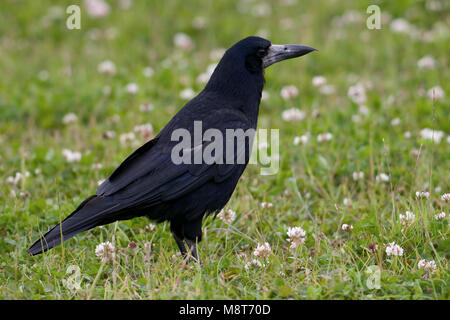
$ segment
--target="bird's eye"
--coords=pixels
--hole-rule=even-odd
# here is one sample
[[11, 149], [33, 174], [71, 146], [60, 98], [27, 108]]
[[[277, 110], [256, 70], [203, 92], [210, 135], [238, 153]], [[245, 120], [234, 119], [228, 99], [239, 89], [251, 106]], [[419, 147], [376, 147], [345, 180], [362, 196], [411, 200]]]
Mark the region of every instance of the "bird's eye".
[[267, 54], [267, 50], [265, 49], [259, 49], [257, 53], [257, 54], [259, 57], [263, 57]]

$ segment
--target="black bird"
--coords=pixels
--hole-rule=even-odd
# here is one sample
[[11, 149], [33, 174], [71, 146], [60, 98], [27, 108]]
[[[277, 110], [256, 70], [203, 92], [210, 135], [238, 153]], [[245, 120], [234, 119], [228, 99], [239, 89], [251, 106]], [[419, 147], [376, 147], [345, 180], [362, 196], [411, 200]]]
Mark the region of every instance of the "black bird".
[[[183, 256], [191, 254], [194, 259], [199, 261], [196, 247], [202, 236], [201, 226], [203, 217], [208, 214], [219, 212], [229, 200], [249, 160], [252, 145], [250, 136], [244, 149], [233, 146], [234, 158], [244, 157], [244, 161], [232, 163], [216, 161], [212, 163], [185, 163], [175, 164], [171, 157], [172, 151], [179, 141], [173, 141], [172, 134], [177, 129], [187, 129], [189, 133], [194, 133], [194, 121], [201, 121], [203, 131], [212, 128], [217, 129], [225, 135], [226, 129], [256, 129], [262, 90], [265, 82], [264, 69], [277, 62], [304, 55], [317, 49], [301, 45], [272, 45], [270, 41], [257, 37], [247, 37], [228, 49], [217, 66], [205, 88], [179, 111], [154, 139], [141, 146], [116, 168], [109, 178], [100, 185], [96, 193], [85, 200], [65, 219], [33, 244], [28, 251], [31, 256], [46, 251], [81, 232], [120, 220], [143, 216], [158, 222], [169, 221], [172, 234]], [[182, 150], [181, 155], [188, 151], [194, 154], [198, 148]], [[205, 147], [209, 142], [200, 141], [196, 146]], [[184, 242], [188, 245], [189, 253], [186, 249]], [[218, 158], [223, 156], [217, 153]]]

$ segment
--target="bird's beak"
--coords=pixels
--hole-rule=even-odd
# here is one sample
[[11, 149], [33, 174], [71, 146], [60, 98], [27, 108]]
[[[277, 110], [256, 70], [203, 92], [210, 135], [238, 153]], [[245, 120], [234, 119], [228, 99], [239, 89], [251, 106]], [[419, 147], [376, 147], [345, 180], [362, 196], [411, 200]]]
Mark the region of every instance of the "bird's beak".
[[284, 60], [302, 56], [313, 51], [317, 51], [317, 49], [308, 46], [302, 45], [271, 45], [268, 50], [267, 55], [263, 57], [263, 67], [265, 68], [277, 62]]

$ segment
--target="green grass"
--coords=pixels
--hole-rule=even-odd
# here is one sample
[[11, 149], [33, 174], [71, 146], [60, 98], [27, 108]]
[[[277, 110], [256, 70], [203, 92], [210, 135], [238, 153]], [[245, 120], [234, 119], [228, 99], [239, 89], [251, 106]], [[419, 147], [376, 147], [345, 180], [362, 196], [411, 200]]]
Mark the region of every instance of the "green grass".
[[[432, 41], [423, 41], [407, 34], [391, 32], [388, 22], [383, 22], [381, 30], [368, 30], [365, 23], [368, 1], [299, 1], [291, 6], [281, 6], [279, 1], [135, 1], [128, 10], [119, 10], [118, 1], [109, 0], [112, 13], [98, 20], [88, 17], [81, 1], [57, 1], [61, 13], [48, 17], [53, 1], [21, 1], [3, 0], [0, 7], [0, 299], [393, 299], [449, 299], [449, 277], [448, 202], [441, 201], [441, 194], [450, 192], [449, 174], [450, 156], [447, 134], [438, 144], [422, 139], [419, 133], [423, 128], [433, 128], [450, 134], [449, 13], [446, 1], [437, 1], [445, 7], [438, 11], [427, 11], [425, 1], [376, 1], [384, 14], [406, 19], [419, 30], [434, 31]], [[38, 236], [67, 215], [86, 197], [96, 192], [98, 181], [105, 178], [137, 146], [120, 144], [119, 135], [132, 131], [135, 125], [152, 123], [156, 134], [185, 102], [178, 93], [189, 86], [198, 93], [203, 87], [195, 80], [213, 61], [209, 56], [211, 50], [228, 47], [245, 36], [263, 33], [274, 43], [299, 43], [319, 48], [319, 52], [272, 66], [266, 72], [266, 90], [271, 96], [260, 104], [259, 128], [280, 128], [280, 171], [274, 176], [260, 176], [258, 166], [249, 166], [227, 206], [238, 214], [230, 225], [211, 217], [204, 220], [204, 239], [199, 246], [204, 265], [184, 265], [166, 224], [160, 224], [152, 231], [144, 229], [150, 223], [144, 218], [112, 224], [83, 233], [43, 255], [31, 257], [25, 251]], [[348, 88], [358, 82], [366, 83], [368, 114], [355, 123], [351, 117], [358, 114], [358, 106], [347, 97]], [[245, 269], [257, 244], [265, 242], [271, 244], [272, 252], [264, 267]], [[65, 6], [76, 3], [82, 6], [82, 30], [68, 30], [65, 26]], [[94, 253], [96, 246], [103, 241], [114, 241], [117, 249], [115, 263], [104, 265]], [[307, 232], [305, 242], [296, 252], [288, 247], [287, 227], [300, 226]], [[195, 43], [195, 49], [186, 52], [174, 47], [173, 38], [177, 32], [187, 33]], [[321, 74], [337, 89], [333, 95], [322, 95], [310, 80]], [[283, 122], [281, 111], [293, 107], [303, 110], [307, 116], [300, 123]], [[381, 269], [380, 289], [369, 289], [367, 269], [374, 265]], [[117, 67], [117, 75], [109, 76], [97, 72], [98, 63], [111, 59]], [[434, 103], [422, 93], [439, 84], [446, 93], [446, 97]], [[403, 256], [394, 258], [386, 256], [385, 245], [393, 240], [405, 250]], [[361, 20], [338, 26], [335, 19], [352, 10], [359, 12]], [[294, 84], [299, 90], [299, 96], [285, 102], [280, 95], [281, 87]], [[417, 60], [429, 54], [436, 60], [436, 68], [429, 70], [418, 69]], [[253, 16], [246, 9], [265, 2], [272, 10], [266, 16]], [[398, 217], [407, 210], [415, 213], [416, 221], [412, 226], [403, 229]], [[434, 260], [438, 270], [430, 275], [417, 267], [420, 259]], [[65, 148], [83, 153], [81, 162], [67, 163], [62, 153]], [[79, 271], [80, 288], [69, 290], [73, 267]], [[306, 133], [311, 132], [310, 143], [294, 146], [293, 139]], [[16, 184], [7, 182], [8, 177], [29, 171], [30, 176]], [[124, 88], [130, 81], [139, 84], [139, 92], [134, 96], [127, 94]], [[390, 172], [392, 184], [376, 182], [376, 174]], [[78, 120], [67, 126], [61, 121], [68, 112], [76, 113]], [[205, 17], [206, 27], [200, 30], [192, 26], [193, 18]], [[333, 133], [332, 141], [319, 143], [315, 137], [324, 132]], [[416, 199], [415, 191], [430, 191], [430, 199]], [[151, 78], [144, 77], [142, 70], [149, 65], [156, 71]], [[155, 110], [143, 113], [138, 106], [152, 102]], [[354, 181], [351, 174], [363, 170], [365, 179]], [[443, 211], [448, 215], [444, 221], [435, 221], [434, 215]], [[103, 133], [110, 130], [117, 133], [113, 139], [103, 139]], [[342, 223], [355, 226], [351, 232], [341, 231]], [[274, 203], [273, 208], [261, 209], [262, 201]], [[136, 250], [126, 249], [131, 240], [137, 243]], [[370, 244], [378, 244], [375, 254], [368, 249]], [[393, 118], [400, 118], [400, 125], [390, 125]], [[352, 200], [351, 206], [342, 204], [345, 197]], [[98, 170], [92, 168], [97, 162], [104, 166]], [[110, 87], [110, 94], [104, 94], [104, 86]]]

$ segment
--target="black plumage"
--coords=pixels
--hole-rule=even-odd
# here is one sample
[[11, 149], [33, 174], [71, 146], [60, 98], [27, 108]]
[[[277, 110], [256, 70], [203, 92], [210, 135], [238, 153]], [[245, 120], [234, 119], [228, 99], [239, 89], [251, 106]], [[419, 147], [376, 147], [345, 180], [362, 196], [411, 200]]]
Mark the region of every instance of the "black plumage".
[[[261, 95], [264, 84], [264, 68], [278, 61], [303, 55], [316, 49], [305, 46], [288, 45], [282, 46], [273, 45], [267, 40], [257, 37], [248, 37], [238, 42], [225, 53], [204, 89], [178, 112], [153, 140], [149, 141], [129, 156], [99, 187], [96, 194], [83, 201], [76, 210], [32, 245], [28, 251], [32, 255], [39, 254], [84, 231], [119, 220], [130, 219], [134, 217], [145, 216], [158, 222], [169, 221], [172, 233], [183, 255], [188, 254], [183, 241], [188, 244], [192, 256], [197, 259], [196, 243], [200, 241], [202, 236], [201, 227], [203, 217], [207, 214], [219, 212], [229, 200], [248, 162], [251, 151], [251, 137], [243, 149], [235, 150], [235, 157], [244, 156], [244, 163], [224, 164], [219, 163], [207, 164], [174, 164], [171, 158], [171, 151], [179, 141], [172, 141], [172, 134], [174, 130], [182, 128], [194, 132], [194, 121], [201, 121], [203, 132], [211, 127], [217, 129], [225, 135], [225, 129], [256, 129]], [[224, 153], [227, 147], [224, 141]]]

